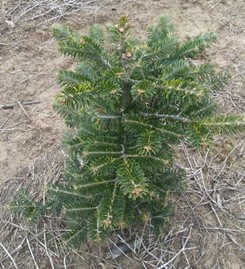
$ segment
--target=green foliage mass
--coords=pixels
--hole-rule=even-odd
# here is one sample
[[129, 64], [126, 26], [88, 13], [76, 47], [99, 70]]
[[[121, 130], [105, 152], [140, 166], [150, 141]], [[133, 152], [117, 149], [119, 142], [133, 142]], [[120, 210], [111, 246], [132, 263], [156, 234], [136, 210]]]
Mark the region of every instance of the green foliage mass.
[[[237, 115], [216, 115], [217, 105], [213, 97], [214, 92], [223, 88], [229, 78], [228, 72], [217, 73], [213, 65], [204, 63], [197, 65], [195, 60], [216, 40], [214, 33], [199, 35], [182, 43], [174, 32], [173, 25], [165, 18], [161, 18], [156, 26], [149, 28], [146, 39], [142, 42], [132, 37], [127, 17], [122, 17], [116, 25], [105, 28], [97, 24], [91, 27], [88, 35], [82, 35], [67, 27], [60, 25], [53, 25], [53, 33], [62, 54], [73, 57], [78, 61], [74, 70], [59, 70], [58, 81], [63, 88], [57, 96], [55, 108], [64, 118], [70, 130], [65, 139], [67, 159], [64, 175], [65, 182], [50, 187], [47, 208], [54, 209], [65, 217], [69, 224], [69, 231], [65, 235], [66, 243], [79, 244], [85, 238], [98, 243], [112, 232], [150, 219], [157, 232], [162, 232], [171, 215], [170, 193], [179, 189], [185, 176], [184, 171], [174, 166], [174, 145], [178, 145], [183, 140], [198, 148], [206, 148], [215, 134], [232, 134], [244, 129], [244, 117]], [[35, 216], [44, 210], [34, 210], [32, 202], [30, 207]], [[22, 199], [15, 207], [22, 206]]]

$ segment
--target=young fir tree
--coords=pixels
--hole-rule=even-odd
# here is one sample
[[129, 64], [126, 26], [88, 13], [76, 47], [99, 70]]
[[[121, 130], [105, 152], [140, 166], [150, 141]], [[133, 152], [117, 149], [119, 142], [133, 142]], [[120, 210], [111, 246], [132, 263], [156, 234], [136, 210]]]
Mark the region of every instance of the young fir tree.
[[[228, 73], [217, 73], [211, 64], [196, 65], [194, 61], [216, 38], [213, 33], [198, 36], [181, 43], [174, 32], [173, 27], [166, 18], [161, 18], [157, 26], [149, 28], [146, 40], [142, 42], [130, 36], [130, 26], [126, 17], [122, 17], [117, 24], [106, 29], [98, 25], [91, 27], [88, 35], [81, 35], [70, 28], [59, 25], [53, 26], [53, 32], [62, 54], [76, 58], [78, 63], [74, 70], [59, 70], [58, 82], [63, 86], [63, 90], [58, 94], [55, 108], [65, 119], [68, 126], [72, 128], [65, 140], [68, 156], [64, 174], [65, 183], [51, 186], [49, 193], [50, 201], [46, 206], [62, 213], [69, 223], [70, 229], [65, 236], [68, 243], [79, 244], [83, 238], [98, 242], [113, 231], [151, 219], [157, 233], [162, 231], [172, 211], [169, 202], [169, 196], [172, 191], [178, 190], [184, 177], [184, 172], [174, 166], [174, 153], [173, 146], [184, 140], [196, 147], [206, 148], [215, 134], [232, 134], [244, 129], [244, 117], [236, 115], [216, 115], [217, 105], [213, 97], [214, 92], [223, 88], [228, 80]], [[36, 216], [45, 209], [36, 210], [37, 205], [24, 198], [22, 202], [29, 201], [29, 216]]]

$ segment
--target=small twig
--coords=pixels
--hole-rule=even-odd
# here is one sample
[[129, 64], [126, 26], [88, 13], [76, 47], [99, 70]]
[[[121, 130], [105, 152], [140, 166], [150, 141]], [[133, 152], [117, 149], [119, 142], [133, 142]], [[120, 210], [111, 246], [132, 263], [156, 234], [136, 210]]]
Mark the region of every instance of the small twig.
[[127, 0], [129, 1], [125, 1], [125, 2], [121, 4], [121, 8], [122, 7], [126, 5], [131, 2], [136, 2], [133, 0]]
[[186, 250], [186, 246], [190, 238], [192, 230], [192, 226], [190, 226], [190, 230], [188, 235], [182, 247], [176, 255], [171, 259], [170, 260], [159, 267], [156, 269], [162, 269], [164, 268], [174, 261], [182, 252]]
[[13, 263], [15, 268], [18, 269], [19, 269], [16, 263], [13, 258], [8, 251], [0, 241], [0, 245], [9, 257], [10, 259]]
[[28, 239], [26, 235], [26, 241], [31, 254], [31, 256], [35, 265], [37, 269], [40, 269], [36, 261], [32, 250]]
[[[240, 234], [242, 231], [244, 234], [245, 230], [239, 228], [239, 227], [237, 228], [241, 230], [241, 231], [234, 229], [220, 227], [216, 227], [208, 226], [206, 227], [205, 228], [207, 230], [220, 231], [229, 233], [233, 233]], [[204, 229], [204, 228], [200, 228], [203, 229]]]
[[44, 224], [44, 234], [43, 232], [44, 240], [44, 248], [47, 255], [49, 259], [52, 269], [55, 269], [52, 258], [52, 256], [49, 252], [47, 247], [46, 238], [46, 229], [45, 228], [46, 224]]
[[19, 105], [20, 102], [23, 107], [23, 105], [29, 105], [42, 103], [40, 101], [36, 100], [33, 101], [25, 101], [21, 102], [18, 101], [17, 103], [2, 105], [0, 105], [0, 109], [12, 109], [16, 106]]
[[[34, 237], [39, 244], [40, 245], [45, 248], [45, 244], [44, 244], [38, 239], [37, 235], [33, 232], [32, 232], [26, 228], [16, 224], [12, 222], [7, 220], [3, 220], [3, 222], [8, 224], [19, 229], [28, 233]], [[55, 254], [56, 256], [58, 255], [54, 252], [50, 250], [50, 252], [52, 252], [54, 256]]]
[[222, 226], [223, 228], [223, 226], [217, 213], [213, 206], [212, 202], [210, 200], [210, 206], [219, 224], [221, 228]]
[[4, 126], [9, 119], [13, 114], [12, 112], [5, 120], [1, 126], [0, 125], [0, 129], [3, 129]]
[[[119, 246], [113, 242], [113, 241], [109, 239], [109, 240], [113, 245], [114, 251], [118, 252], [117, 253], [114, 258], [114, 255], [113, 250], [110, 250], [112, 258], [113, 259], [114, 259], [122, 255], [123, 255], [129, 259], [131, 261], [133, 260], [125, 253], [128, 251], [123, 252], [125, 251], [121, 249], [120, 246]], [[123, 241], [124, 245], [122, 246], [126, 246], [128, 249], [126, 250], [132, 250], [132, 248], [128, 246], [130, 245], [128, 244], [123, 240], [124, 242]], [[123, 239], [119, 236], [119, 237], [121, 240]]]
[[40, 5], [39, 3], [38, 3], [34, 5], [30, 7], [30, 8], [26, 10], [21, 14], [19, 16], [18, 20], [26, 14], [32, 10], [36, 7]]
[[[72, 249], [72, 252], [84, 261], [86, 259], [80, 255], [76, 250]], [[86, 254], [87, 254], [87, 253], [86, 252]]]
[[28, 118], [30, 121], [31, 119], [26, 111], [20, 102], [18, 100], [18, 103], [21, 108], [24, 112]]
[[245, 247], [241, 246], [230, 234], [226, 234], [229, 239], [242, 250], [244, 251], [245, 249]]
[[66, 254], [63, 259], [64, 268], [67, 269], [66, 260]]
[[216, 2], [210, 9], [211, 10], [212, 10], [223, 0], [220, 0]]
[[97, 264], [103, 268], [101, 269], [106, 269], [105, 265], [102, 263]]
[[[24, 243], [25, 239], [23, 239], [21, 243], [9, 254], [12, 255], [17, 252], [22, 248], [24, 247]], [[0, 261], [3, 262], [7, 259], [7, 256], [5, 257]]]

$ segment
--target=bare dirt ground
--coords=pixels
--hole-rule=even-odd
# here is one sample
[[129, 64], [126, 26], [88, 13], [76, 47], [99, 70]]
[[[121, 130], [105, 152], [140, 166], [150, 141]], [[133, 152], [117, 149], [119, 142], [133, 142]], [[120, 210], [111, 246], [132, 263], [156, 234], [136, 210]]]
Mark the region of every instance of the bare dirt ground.
[[[62, 175], [63, 155], [60, 146], [64, 128], [63, 121], [53, 112], [52, 105], [55, 95], [59, 90], [55, 79], [58, 68], [72, 66], [72, 60], [67, 60], [59, 54], [49, 29], [50, 25], [56, 21], [66, 23], [83, 32], [93, 23], [112, 23], [122, 15], [129, 15], [135, 34], [143, 38], [147, 27], [157, 21], [160, 16], [167, 15], [175, 26], [177, 33], [184, 39], [201, 33], [213, 31], [217, 33], [218, 41], [207, 53], [205, 60], [213, 63], [220, 69], [228, 69], [233, 76], [231, 84], [221, 93], [217, 95], [223, 113], [245, 113], [245, 0], [158, 0], [153, 1], [125, 0], [78, 1], [2, 0], [0, 5], [0, 199], [2, 216], [0, 216], [0, 268], [116, 268], [145, 268], [240, 269], [245, 268], [245, 193], [244, 185], [245, 167], [245, 134], [232, 138], [218, 138], [208, 153], [195, 153], [184, 144], [179, 147], [178, 151], [181, 156], [181, 166], [185, 167], [188, 174], [187, 191], [181, 194], [175, 202], [177, 208], [173, 225], [164, 239], [157, 239], [152, 236], [149, 225], [139, 233], [132, 232], [141, 239], [140, 247], [131, 254], [109, 262], [103, 258], [103, 249], [97, 250], [97, 255], [89, 255], [90, 251], [82, 249], [76, 252], [62, 248], [59, 239], [60, 220], [55, 220], [56, 232], [51, 220], [32, 230], [23, 224], [18, 223], [16, 219], [5, 212], [5, 206], [11, 199], [16, 189], [22, 186], [26, 186], [40, 197], [47, 183], [54, 182]], [[37, 100], [41, 103], [22, 106], [20, 102]], [[1, 105], [14, 104], [13, 109], [4, 109]], [[34, 235], [35, 229], [39, 232], [39, 236]], [[53, 245], [47, 244], [51, 239]]]

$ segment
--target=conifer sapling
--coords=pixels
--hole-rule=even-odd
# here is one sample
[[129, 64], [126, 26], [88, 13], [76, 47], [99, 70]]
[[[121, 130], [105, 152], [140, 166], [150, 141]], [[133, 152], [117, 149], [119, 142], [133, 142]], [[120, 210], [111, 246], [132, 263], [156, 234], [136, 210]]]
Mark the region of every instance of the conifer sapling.
[[96, 24], [90, 28], [88, 35], [82, 35], [66, 26], [58, 25], [53, 26], [53, 32], [62, 54], [73, 57], [78, 61], [75, 70], [59, 70], [58, 81], [64, 87], [57, 97], [55, 108], [64, 118], [70, 129], [65, 138], [67, 153], [67, 159], [64, 175], [65, 182], [51, 186], [48, 195], [47, 210], [54, 209], [65, 217], [69, 224], [70, 231], [65, 234], [66, 243], [78, 244], [86, 238], [97, 243], [114, 231], [150, 220], [158, 234], [162, 232], [172, 212], [169, 200], [170, 193], [179, 189], [185, 176], [184, 171], [174, 166], [174, 146], [185, 140], [193, 146], [207, 148], [214, 134], [233, 134], [244, 129], [244, 117], [237, 115], [217, 115], [217, 105], [213, 96], [214, 92], [222, 89], [229, 79], [228, 73], [215, 71], [213, 65], [204, 63], [197, 66], [194, 60], [217, 39], [213, 33], [199, 35], [182, 43], [174, 32], [173, 25], [165, 18], [161, 18], [157, 25], [149, 28], [146, 39], [141, 42], [130, 35], [130, 26], [127, 17], [122, 17], [115, 26], [105, 28]]

